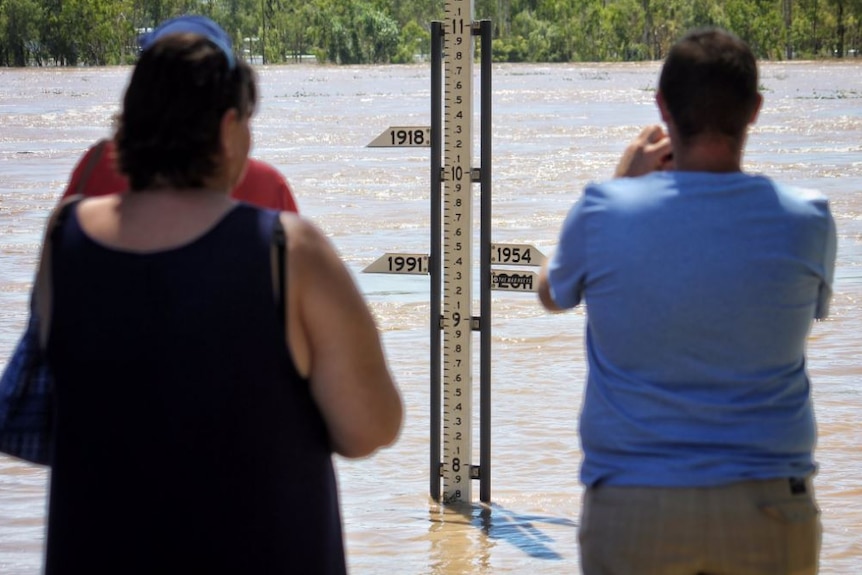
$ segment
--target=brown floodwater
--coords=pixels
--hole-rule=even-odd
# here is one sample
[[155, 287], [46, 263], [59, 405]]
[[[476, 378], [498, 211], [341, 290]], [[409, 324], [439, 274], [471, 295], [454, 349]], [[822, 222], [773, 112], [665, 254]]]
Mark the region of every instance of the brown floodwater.
[[[262, 97], [261, 111], [254, 122], [254, 155], [279, 167], [293, 184], [302, 212], [325, 230], [353, 271], [381, 326], [387, 356], [405, 397], [406, 420], [399, 442], [369, 458], [357, 461], [337, 459], [349, 562], [352, 574], [399, 573], [447, 575], [572, 573], [578, 571], [577, 531], [581, 490], [577, 477], [581, 455], [575, 426], [586, 374], [582, 349], [583, 311], [550, 316], [541, 310], [533, 294], [492, 293], [492, 504], [480, 505], [476, 486], [470, 506], [442, 509], [429, 496], [429, 284], [427, 276], [363, 274], [361, 269], [386, 252], [427, 253], [429, 249], [429, 150], [365, 147], [388, 126], [430, 125], [430, 66], [417, 66], [341, 67], [306, 65], [258, 68]], [[838, 225], [839, 249], [832, 317], [812, 327], [809, 363], [819, 430], [817, 490], [823, 513], [824, 535], [820, 573], [838, 575], [862, 572], [862, 366], [860, 360], [862, 313], [862, 64], [798, 62], [762, 64], [763, 112], [749, 139], [745, 167], [793, 184], [818, 188], [829, 196]], [[646, 124], [660, 121], [653, 102], [659, 64], [494, 65], [493, 74], [493, 242], [531, 244], [550, 254], [564, 215], [587, 181], [609, 177], [624, 146]], [[81, 151], [98, 138], [107, 135], [130, 69], [126, 68], [0, 70], [0, 365], [4, 364], [23, 326], [43, 225]], [[40, 572], [47, 470], [0, 456], [0, 574], [31, 575]], [[476, 430], [473, 463], [478, 464], [478, 434]]]

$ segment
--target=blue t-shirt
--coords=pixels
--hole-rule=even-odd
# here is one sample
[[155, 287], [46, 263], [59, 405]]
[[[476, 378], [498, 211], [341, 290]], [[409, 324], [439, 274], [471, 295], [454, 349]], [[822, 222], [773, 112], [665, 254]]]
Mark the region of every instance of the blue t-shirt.
[[805, 362], [806, 341], [813, 319], [827, 317], [836, 252], [836, 230], [826, 199], [817, 192], [781, 186], [766, 178], [739, 173], [661, 172], [638, 178], [623, 178], [588, 186], [567, 217], [547, 274], [552, 297], [561, 308], [575, 307], [583, 298], [587, 311], [586, 339], [589, 373], [579, 427], [584, 455], [581, 478], [585, 485], [708, 486], [755, 478], [802, 476], [814, 471], [815, 423]]

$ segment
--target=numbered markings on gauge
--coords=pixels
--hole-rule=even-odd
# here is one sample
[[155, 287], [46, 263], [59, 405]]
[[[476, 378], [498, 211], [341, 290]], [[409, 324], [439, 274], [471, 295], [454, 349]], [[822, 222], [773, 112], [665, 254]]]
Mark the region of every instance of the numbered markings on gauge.
[[414, 254], [386, 253], [366, 267], [362, 272], [367, 273], [408, 274], [415, 275], [429, 275], [429, 255], [425, 254]]
[[430, 127], [417, 127], [390, 127], [369, 143], [366, 147], [431, 147], [431, 131]]

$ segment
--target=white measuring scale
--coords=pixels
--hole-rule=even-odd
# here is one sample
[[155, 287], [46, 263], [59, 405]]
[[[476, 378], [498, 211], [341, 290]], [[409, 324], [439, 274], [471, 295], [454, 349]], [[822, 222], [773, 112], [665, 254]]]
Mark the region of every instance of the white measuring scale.
[[443, 323], [443, 451], [441, 471], [444, 503], [471, 502], [472, 421], [472, 137], [473, 47], [472, 24], [473, 0], [448, 0], [445, 5], [444, 36], [444, 84], [443, 239]]

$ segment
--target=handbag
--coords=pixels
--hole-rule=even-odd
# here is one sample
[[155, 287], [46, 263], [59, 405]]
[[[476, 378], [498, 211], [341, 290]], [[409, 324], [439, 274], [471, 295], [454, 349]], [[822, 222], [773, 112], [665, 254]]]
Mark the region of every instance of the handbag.
[[30, 316], [25, 331], [21, 337], [0, 379], [0, 451], [21, 459], [43, 465], [50, 464], [53, 438], [53, 378], [40, 341], [39, 319], [31, 302]]
[[[0, 452], [37, 464], [50, 465], [53, 446], [54, 404], [54, 379], [41, 342], [40, 320], [36, 304], [37, 287], [35, 281], [30, 300], [30, 311], [27, 326], [6, 366], [0, 379]], [[42, 262], [50, 254], [51, 242], [61, 220], [66, 217], [70, 207], [79, 200], [81, 196], [72, 196], [63, 202], [49, 221], [43, 247]]]

